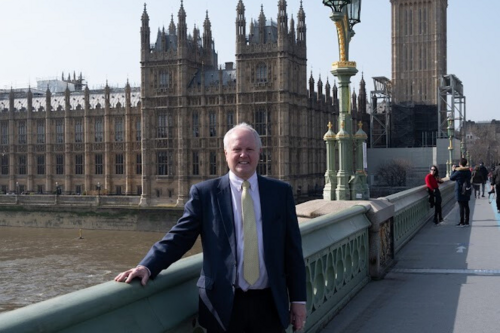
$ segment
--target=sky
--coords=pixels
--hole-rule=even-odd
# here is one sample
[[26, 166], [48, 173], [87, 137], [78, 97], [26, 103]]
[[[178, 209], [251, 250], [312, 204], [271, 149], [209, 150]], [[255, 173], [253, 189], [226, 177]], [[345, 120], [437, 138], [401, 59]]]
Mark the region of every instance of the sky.
[[[108, 82], [111, 87], [124, 87], [128, 79], [132, 86], [140, 86], [140, 35], [141, 17], [145, 3], [150, 20], [151, 42], [155, 42], [158, 28], [168, 28], [172, 14], [176, 23], [181, 0], [4, 0], [0, 0], [0, 89], [36, 87], [36, 79], [60, 78], [62, 73], [82, 73], [90, 89], [102, 87]], [[466, 116], [469, 121], [489, 121], [500, 118], [496, 102], [489, 100], [498, 93], [496, 86], [500, 72], [500, 64], [497, 55], [500, 50], [499, 39], [500, 25], [495, 24], [500, 7], [500, 1], [476, 0], [472, 6], [469, 0], [448, 0], [448, 74], [454, 74], [462, 81], [466, 98]], [[366, 82], [368, 94], [373, 88], [372, 77], [381, 76], [391, 79], [391, 0], [363, 0], [361, 12], [361, 23], [354, 26], [355, 34], [350, 44], [350, 60], [356, 61], [359, 73], [351, 79], [351, 88], [358, 90], [362, 74]], [[335, 78], [331, 73], [331, 64], [339, 59], [337, 34], [333, 23], [329, 18], [331, 10], [323, 5], [321, 0], [303, 0], [303, 6], [306, 16], [308, 63], [308, 75], [312, 74], [316, 82], [320, 76], [324, 85], [328, 79], [332, 86]], [[195, 24], [203, 32], [203, 23], [208, 12], [220, 65], [235, 60], [235, 24], [237, 0], [183, 0], [188, 28], [191, 33]], [[250, 20], [258, 18], [262, 5], [267, 19], [277, 20], [277, 0], [244, 0], [247, 31]], [[289, 19], [293, 16], [296, 22], [301, 0], [287, 0], [287, 11]]]

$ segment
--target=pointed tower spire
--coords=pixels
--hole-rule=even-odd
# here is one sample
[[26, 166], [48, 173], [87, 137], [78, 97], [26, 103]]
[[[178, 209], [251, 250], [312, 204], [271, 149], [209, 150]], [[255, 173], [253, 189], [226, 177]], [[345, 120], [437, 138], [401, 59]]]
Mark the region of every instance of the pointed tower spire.
[[213, 43], [211, 27], [211, 23], [208, 14], [208, 9], [206, 12], [206, 17], [203, 26], [204, 26], [203, 39], [204, 61], [205, 59], [206, 63], [212, 66], [216, 67], [217, 64], [215, 63], [212, 54], [213, 56]]
[[171, 16], [171, 20], [169, 26], [169, 35], [172, 35], [170, 36], [176, 35], [176, 29], [173, 17], [173, 13]]
[[312, 70], [311, 72], [309, 82], [309, 96], [311, 99], [314, 95], [314, 85], [315, 81], [314, 80]]
[[144, 8], [143, 13], [141, 19], [142, 23], [141, 28], [141, 60], [143, 61], [147, 60], [150, 50], [150, 34], [149, 21], [149, 17], [146, 10], [146, 4], [144, 4]]
[[321, 79], [321, 75], [319, 75], [319, 77], [317, 85], [317, 100], [321, 100], [321, 96], [323, 95], [323, 84]]
[[266, 18], [263, 9], [263, 5], [261, 5], [261, 11], [259, 17], [259, 42], [263, 45], [266, 41], [265, 27], [266, 23]]
[[367, 99], [366, 86], [363, 73], [362, 72], [362, 77], [360, 83], [359, 93], [358, 100], [358, 109], [359, 113], [364, 114], [366, 114]]
[[242, 0], [239, 0], [236, 11], [237, 11], [236, 24], [236, 44], [237, 53], [241, 53], [241, 47], [246, 44], [246, 28], [245, 11], [245, 7]]
[[183, 0], [181, 0], [181, 5], [178, 14], [178, 29], [177, 27], [178, 32], [178, 36], [179, 44], [184, 44], [187, 40], [187, 30], [186, 17], [186, 13], [183, 6]]
[[287, 5], [286, 0], [279, 0], [278, 5], [278, 32], [279, 38], [285, 38], [288, 33], [288, 19], [286, 9]]
[[297, 30], [297, 43], [303, 46], [304, 48], [306, 45], [306, 30], [305, 17], [305, 13], [303, 9], [302, 0], [300, 2], [300, 7], [297, 18], [298, 19]]

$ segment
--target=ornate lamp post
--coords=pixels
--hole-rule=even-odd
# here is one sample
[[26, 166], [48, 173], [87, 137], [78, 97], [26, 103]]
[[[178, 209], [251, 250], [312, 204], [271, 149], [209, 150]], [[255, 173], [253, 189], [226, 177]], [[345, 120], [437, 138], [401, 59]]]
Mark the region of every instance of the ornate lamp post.
[[453, 164], [453, 143], [452, 143], [454, 135], [454, 122], [453, 118], [450, 117], [448, 120], [448, 129], [447, 129], [449, 140], [449, 148], [448, 146], [449, 153], [449, 157], [447, 163], [447, 176], [448, 178], [451, 174], [451, 168]]
[[98, 191], [97, 201], [97, 205], [100, 205], [100, 197], [101, 185], [99, 181], [96, 187]]
[[332, 129], [332, 124], [330, 121], [328, 124], [328, 130], [325, 134], [323, 138], [326, 144], [327, 160], [327, 169], [325, 173], [325, 186], [323, 192], [323, 199], [331, 201], [335, 200], [335, 192], [337, 180], [335, 174], [335, 144], [336, 136]]
[[[337, 187], [335, 196], [337, 200], [347, 200], [354, 199], [350, 189], [350, 181], [353, 176], [353, 138], [352, 133], [353, 129], [350, 111], [350, 78], [358, 72], [354, 61], [349, 61], [349, 43], [354, 34], [353, 26], [360, 22], [361, 0], [323, 0], [323, 4], [332, 9], [332, 13], [330, 17], [334, 22], [337, 30], [339, 49], [339, 61], [333, 63], [331, 73], [338, 78], [339, 86], [339, 121], [340, 127], [336, 136], [339, 148], [339, 169], [337, 175]], [[362, 181], [362, 177], [357, 179]]]
[[59, 195], [61, 194], [61, 190], [60, 186], [57, 181], [55, 184], [56, 190], [55, 203], [58, 204], [59, 202]]
[[15, 195], [15, 204], [18, 204], [19, 202], [19, 182], [16, 182]]

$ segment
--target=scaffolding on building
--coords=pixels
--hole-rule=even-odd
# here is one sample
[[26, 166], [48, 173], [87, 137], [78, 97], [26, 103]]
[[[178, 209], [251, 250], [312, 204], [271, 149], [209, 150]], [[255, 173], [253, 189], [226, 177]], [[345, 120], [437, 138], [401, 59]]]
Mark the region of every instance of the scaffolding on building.
[[[466, 107], [466, 98], [463, 94], [463, 86], [462, 81], [452, 74], [444, 75], [440, 78], [440, 84], [438, 88], [438, 134], [440, 138], [447, 138], [450, 124], [454, 134], [457, 128], [460, 135], [460, 139], [465, 137]], [[458, 122], [458, 126], [456, 126], [456, 122]]]
[[373, 77], [374, 89], [371, 93], [370, 131], [370, 148], [388, 148], [390, 145], [390, 126], [392, 103], [391, 104], [392, 94], [392, 83], [387, 77]]

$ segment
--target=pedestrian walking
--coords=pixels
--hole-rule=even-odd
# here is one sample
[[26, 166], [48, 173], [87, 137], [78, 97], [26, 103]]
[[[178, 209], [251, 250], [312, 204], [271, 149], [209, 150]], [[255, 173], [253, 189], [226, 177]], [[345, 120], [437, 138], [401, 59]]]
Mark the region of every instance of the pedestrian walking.
[[460, 215], [460, 222], [456, 225], [459, 227], [469, 226], [470, 214], [469, 202], [471, 193], [471, 172], [467, 166], [467, 159], [462, 158], [458, 167], [454, 165], [452, 167], [452, 172], [450, 176], [450, 180], [455, 181], [455, 197], [459, 205]]
[[441, 224], [443, 220], [442, 213], [442, 200], [439, 188], [439, 184], [444, 183], [439, 176], [439, 171], [437, 165], [432, 165], [430, 169], [429, 174], [426, 175], [425, 180], [426, 185], [428, 190], [429, 196], [430, 208], [435, 207], [434, 216], [434, 223], [437, 225]]
[[500, 190], [500, 162], [498, 165], [492, 173], [492, 181], [491, 186], [492, 184], [492, 188], [490, 191], [491, 193], [494, 189], [496, 192], [496, 205], [498, 213], [500, 213], [500, 198], [499, 194]]
[[488, 177], [488, 169], [485, 167], [483, 162], [481, 162], [479, 168], [481, 173], [483, 177], [482, 190], [482, 197], [485, 197], [485, 187]]
[[[481, 172], [480, 166], [476, 166], [473, 171], [471, 180], [474, 191], [475, 198], [480, 198], [481, 194], [481, 185], [484, 185], [484, 181], [483, 172]], [[484, 187], [483, 189], [483, 198], [484, 196]]]

